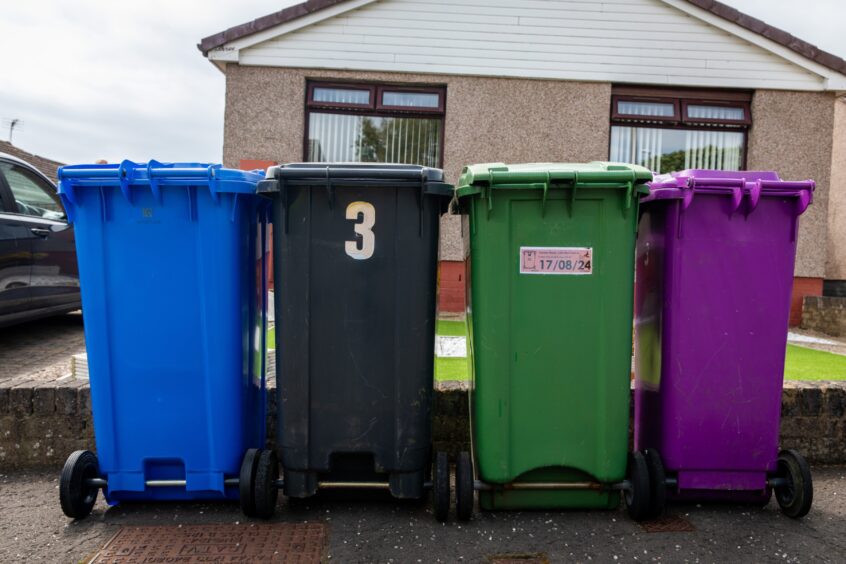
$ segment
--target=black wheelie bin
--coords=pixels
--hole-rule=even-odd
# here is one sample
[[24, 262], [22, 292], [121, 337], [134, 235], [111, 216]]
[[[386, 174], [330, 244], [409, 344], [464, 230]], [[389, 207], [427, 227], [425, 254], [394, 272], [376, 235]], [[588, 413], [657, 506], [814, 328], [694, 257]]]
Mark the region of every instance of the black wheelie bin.
[[[436, 511], [444, 514], [449, 502], [447, 455], [432, 456], [431, 433], [439, 221], [453, 195], [453, 187], [443, 182], [443, 171], [420, 166], [391, 164], [303, 163], [270, 168], [258, 191], [272, 199], [277, 362], [277, 419], [278, 459], [283, 473], [279, 482], [276, 455], [256, 451], [241, 472], [251, 485], [242, 489], [242, 506], [248, 514], [267, 517], [273, 513], [279, 485], [286, 496], [305, 498], [323, 489], [385, 489], [397, 498], [421, 498], [430, 484], [435, 488]], [[433, 457], [436, 461], [434, 483], [429, 478]]]

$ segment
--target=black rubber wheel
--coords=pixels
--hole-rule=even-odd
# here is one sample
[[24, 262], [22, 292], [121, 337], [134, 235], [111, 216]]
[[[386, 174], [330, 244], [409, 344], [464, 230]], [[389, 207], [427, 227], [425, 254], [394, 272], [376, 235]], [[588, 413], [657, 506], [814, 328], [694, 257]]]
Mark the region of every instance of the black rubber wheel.
[[803, 517], [810, 511], [813, 499], [813, 492], [812, 479], [809, 466], [805, 460], [797, 451], [791, 449], [780, 451], [777, 462], [777, 477], [786, 479], [789, 484], [775, 488], [775, 496], [782, 511], [786, 516], [796, 519]]
[[658, 451], [652, 448], [648, 448], [643, 451], [646, 464], [649, 472], [650, 488], [650, 498], [649, 509], [647, 519], [656, 519], [661, 516], [664, 510], [666, 502], [666, 476], [662, 460]]
[[628, 474], [630, 483], [630, 487], [625, 493], [625, 500], [630, 517], [636, 521], [643, 521], [649, 518], [651, 493], [649, 469], [642, 453], [638, 452], [634, 452], [629, 455], [628, 468]]
[[80, 450], [72, 453], [67, 459], [62, 471], [60, 481], [60, 504], [65, 515], [74, 519], [81, 519], [89, 515], [96, 502], [99, 487], [86, 485], [86, 481], [90, 479], [99, 478], [99, 468], [96, 455], [89, 451]]
[[471, 457], [469, 452], [463, 451], [458, 454], [456, 462], [456, 508], [457, 516], [460, 521], [469, 521], [473, 513], [474, 491], [474, 477]]
[[276, 484], [279, 474], [279, 467], [277, 458], [274, 452], [270, 450], [262, 450], [258, 458], [258, 462], [255, 476], [253, 492], [253, 502], [256, 517], [267, 519], [273, 516], [278, 498], [278, 489]]
[[446, 452], [436, 452], [435, 456], [432, 486], [433, 506], [435, 517], [439, 522], [447, 522], [450, 503], [450, 475], [448, 458]]
[[241, 467], [239, 477], [239, 498], [241, 510], [246, 516], [255, 517], [254, 488], [255, 478], [261, 449], [248, 449], [244, 456]]

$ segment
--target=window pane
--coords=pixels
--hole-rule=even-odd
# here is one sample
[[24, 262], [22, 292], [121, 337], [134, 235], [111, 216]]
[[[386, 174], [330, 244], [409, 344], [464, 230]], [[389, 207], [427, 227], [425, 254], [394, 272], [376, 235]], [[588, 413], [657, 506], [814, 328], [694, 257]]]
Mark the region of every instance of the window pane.
[[387, 91], [383, 93], [382, 101], [382, 105], [396, 107], [409, 107], [430, 108], [439, 109], [439, 95], [434, 93], [397, 92], [389, 92]]
[[370, 90], [364, 90], [319, 87], [313, 89], [313, 102], [338, 103], [349, 104], [370, 105]]
[[631, 101], [618, 101], [617, 106], [619, 114], [638, 116], [648, 116], [671, 117], [675, 115], [675, 105], [671, 103], [637, 102]]
[[657, 173], [662, 173], [688, 169], [740, 170], [742, 164], [745, 133], [737, 131], [667, 129], [612, 126], [610, 160], [644, 166]]
[[431, 119], [346, 115], [311, 112], [309, 119], [309, 134], [308, 138], [309, 162], [378, 162], [408, 164], [416, 164], [433, 167], [440, 167], [441, 119]]
[[8, 182], [17, 205], [19, 213], [28, 215], [57, 220], [66, 218], [64, 212], [52, 187], [26, 169], [6, 163], [0, 163], [0, 168]]
[[687, 105], [687, 117], [692, 119], [701, 118], [712, 120], [745, 120], [744, 108], [734, 107], [712, 106], [703, 105]]

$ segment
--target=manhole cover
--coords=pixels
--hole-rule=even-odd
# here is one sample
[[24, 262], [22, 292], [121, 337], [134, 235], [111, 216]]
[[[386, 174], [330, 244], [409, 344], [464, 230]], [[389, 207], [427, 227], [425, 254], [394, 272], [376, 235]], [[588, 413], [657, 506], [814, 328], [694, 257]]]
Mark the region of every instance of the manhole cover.
[[488, 560], [492, 564], [548, 564], [549, 561], [546, 555], [541, 553], [533, 553], [531, 554], [501, 554], [490, 556]]
[[643, 529], [648, 533], [677, 532], [691, 532], [696, 531], [694, 527], [688, 520], [681, 516], [677, 515], [668, 515], [656, 520], [645, 522], [640, 524]]
[[301, 564], [319, 563], [324, 552], [326, 537], [325, 526], [319, 523], [311, 524], [278, 523], [273, 524], [162, 526], [122, 527], [89, 562], [93, 564], [116, 563], [125, 564], [162, 562], [197, 563], [204, 562], [229, 563], [278, 562]]

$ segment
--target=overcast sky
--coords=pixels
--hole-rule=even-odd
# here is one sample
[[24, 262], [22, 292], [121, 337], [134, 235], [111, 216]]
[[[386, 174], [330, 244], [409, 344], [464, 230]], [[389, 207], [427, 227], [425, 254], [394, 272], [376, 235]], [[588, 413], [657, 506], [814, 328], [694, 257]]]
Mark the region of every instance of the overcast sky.
[[[8, 120], [18, 118], [22, 124], [14, 131], [14, 144], [30, 152], [64, 162], [90, 162], [101, 157], [113, 162], [128, 158], [142, 162], [148, 159], [216, 162], [222, 158], [224, 76], [195, 48], [200, 38], [272, 12], [297, 1], [247, 0], [147, 0], [141, 3], [110, 0], [33, 0], [4, 3], [0, 22], [0, 52], [4, 53], [2, 85], [0, 89], [0, 139], [8, 140]], [[845, 0], [722, 0], [728, 4], [846, 59], [846, 35], [842, 32], [846, 14]]]

